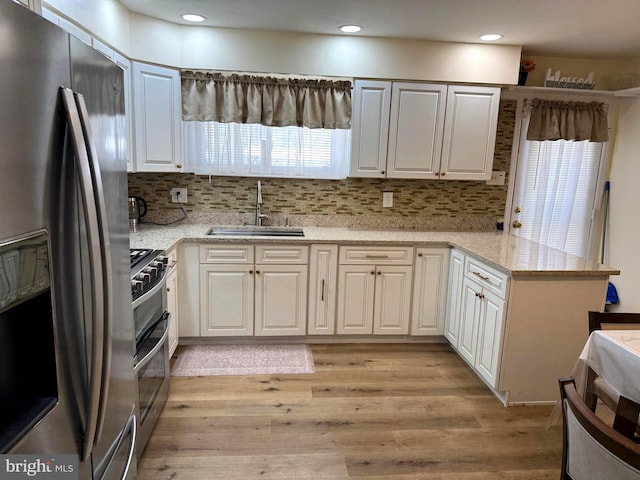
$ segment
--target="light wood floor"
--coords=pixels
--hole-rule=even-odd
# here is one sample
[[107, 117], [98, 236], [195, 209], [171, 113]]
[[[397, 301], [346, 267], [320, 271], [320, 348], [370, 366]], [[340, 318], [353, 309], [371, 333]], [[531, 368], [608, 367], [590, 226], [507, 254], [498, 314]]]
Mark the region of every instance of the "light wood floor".
[[552, 407], [503, 407], [457, 355], [446, 345], [364, 345], [312, 345], [317, 372], [303, 375], [266, 375], [258, 376], [172, 377], [170, 399], [157, 425], [138, 468], [138, 480], [251, 480], [255, 479], [320, 480], [399, 480], [558, 479], [560, 470], [562, 442], [561, 427], [546, 428]]

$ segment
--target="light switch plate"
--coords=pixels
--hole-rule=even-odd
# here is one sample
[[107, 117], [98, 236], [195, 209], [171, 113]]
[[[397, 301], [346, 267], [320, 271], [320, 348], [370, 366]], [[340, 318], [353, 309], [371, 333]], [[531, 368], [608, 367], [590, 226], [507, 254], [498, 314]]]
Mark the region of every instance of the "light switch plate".
[[391, 208], [393, 205], [393, 192], [391, 191], [385, 191], [387, 192], [383, 192], [383, 200], [382, 204], [383, 208]]
[[493, 171], [492, 174], [491, 179], [486, 181], [487, 186], [488, 185], [504, 185], [505, 183], [506, 173], [503, 171]]

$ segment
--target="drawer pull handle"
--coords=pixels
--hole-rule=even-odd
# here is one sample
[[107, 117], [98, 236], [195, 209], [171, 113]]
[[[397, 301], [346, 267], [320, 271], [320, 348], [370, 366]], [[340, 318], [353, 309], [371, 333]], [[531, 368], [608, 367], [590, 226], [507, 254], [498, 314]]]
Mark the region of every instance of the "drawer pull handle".
[[479, 272], [473, 271], [472, 273], [480, 278], [485, 281], [489, 281], [491, 279], [488, 277], [486, 277], [480, 274]]
[[321, 287], [321, 302], [324, 302], [325, 283], [325, 282], [324, 278], [323, 280], [322, 278]]
[[383, 254], [376, 255], [374, 254], [366, 254], [365, 257], [368, 258], [384, 259], [389, 258], [389, 255]]

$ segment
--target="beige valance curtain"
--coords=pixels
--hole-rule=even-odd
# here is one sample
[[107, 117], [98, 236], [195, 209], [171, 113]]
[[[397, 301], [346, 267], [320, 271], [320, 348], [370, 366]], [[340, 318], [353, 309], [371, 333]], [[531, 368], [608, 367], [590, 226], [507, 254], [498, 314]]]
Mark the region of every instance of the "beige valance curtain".
[[550, 140], [588, 140], [594, 142], [604, 142], [608, 140], [607, 105], [599, 102], [571, 102], [534, 99], [531, 104], [531, 113], [529, 126], [527, 132], [527, 140], [539, 141]]
[[182, 118], [186, 121], [210, 121], [224, 123], [243, 123], [282, 127], [287, 126], [333, 129], [349, 129], [351, 122], [351, 81], [312, 80], [295, 78], [281, 78], [233, 74], [227, 75], [217, 72], [203, 72], [183, 71], [181, 75], [182, 101]]

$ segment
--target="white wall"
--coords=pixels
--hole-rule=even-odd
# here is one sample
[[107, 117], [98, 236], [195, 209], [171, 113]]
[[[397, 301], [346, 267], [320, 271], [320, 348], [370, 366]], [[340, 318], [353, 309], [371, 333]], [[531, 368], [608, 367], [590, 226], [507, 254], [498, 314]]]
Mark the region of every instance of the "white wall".
[[47, 0], [43, 3], [56, 13], [60, 14], [88, 31], [95, 37], [127, 56], [129, 55], [130, 49], [129, 12], [120, 2], [112, 0], [93, 0], [89, 1], [69, 0]]
[[640, 140], [640, 99], [620, 105], [610, 178], [611, 184], [609, 226], [605, 257], [606, 263], [621, 270], [621, 275], [611, 277], [610, 281], [616, 286], [620, 300], [619, 305], [610, 308], [611, 311], [640, 312]]
[[512, 83], [516, 82], [520, 53], [520, 47], [465, 44], [333, 35], [319, 35], [227, 29], [186, 28], [183, 32], [183, 46], [182, 66], [188, 68], [205, 68], [215, 64], [219, 69], [372, 78], [387, 78], [475, 83]]
[[617, 90], [640, 86], [640, 59], [632, 60], [615, 60], [557, 57], [535, 56], [524, 56], [533, 60], [537, 68], [527, 76], [527, 86], [544, 86], [547, 69], [551, 68], [553, 72], [560, 70], [562, 76], [569, 76], [586, 77], [590, 71], [594, 72], [595, 90]]
[[387, 78], [467, 83], [516, 84], [521, 50], [519, 46], [466, 44], [334, 35], [324, 35], [177, 25], [131, 12], [115, 0], [48, 0], [44, 3], [52, 10], [82, 27], [100, 40], [135, 60], [181, 68], [231, 70], [253, 72], [286, 73], [369, 78]]
[[371, 78], [386, 78], [471, 83], [516, 84], [520, 55], [520, 46], [484, 45], [333, 35], [325, 35], [176, 25], [131, 13], [131, 56], [136, 59], [183, 68], [232, 70], [256, 72], [286, 73]]

